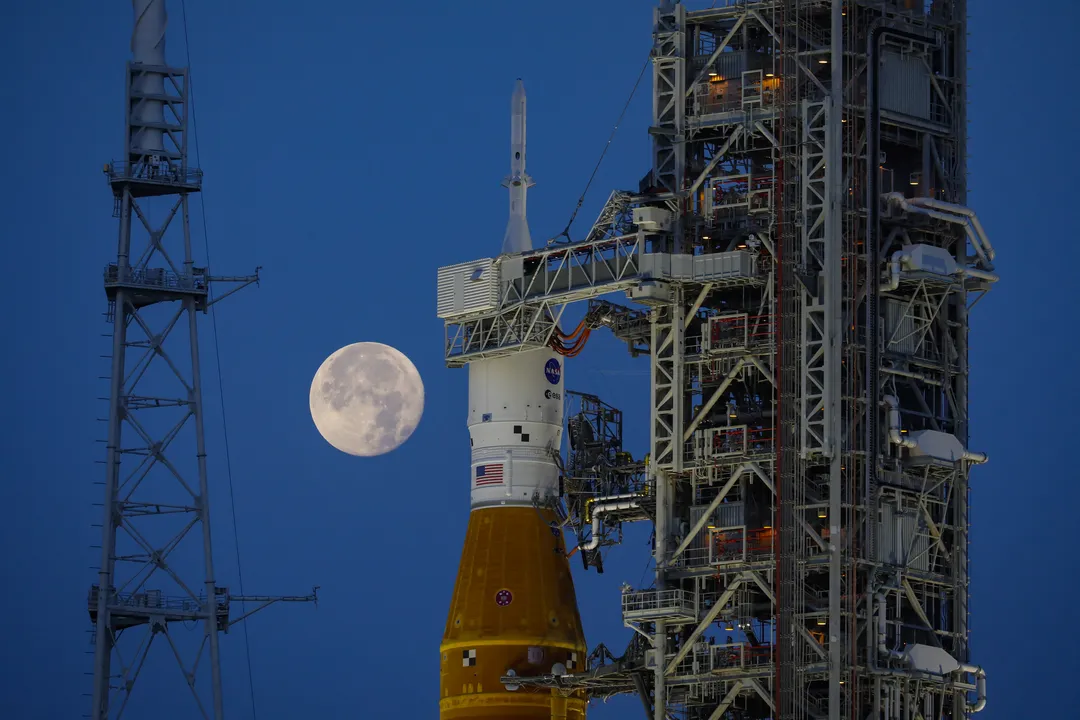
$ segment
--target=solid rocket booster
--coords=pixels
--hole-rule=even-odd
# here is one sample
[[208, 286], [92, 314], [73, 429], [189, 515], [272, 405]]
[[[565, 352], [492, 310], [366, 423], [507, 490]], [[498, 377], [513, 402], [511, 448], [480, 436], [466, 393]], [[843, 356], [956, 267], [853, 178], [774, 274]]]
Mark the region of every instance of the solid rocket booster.
[[[562, 357], [546, 348], [470, 363], [468, 425], [472, 449], [470, 466], [471, 506], [469, 523], [440, 652], [440, 720], [549, 720], [553, 718], [584, 720], [586, 699], [580, 690], [569, 695], [508, 689], [499, 679], [510, 673], [522, 676], [584, 672], [586, 647], [562, 531], [548, 501], [558, 496], [559, 472], [554, 456], [561, 450], [564, 384]], [[519, 79], [514, 89], [512, 173], [505, 183], [510, 188], [511, 212], [503, 249], [518, 252], [531, 249], [523, 202], [529, 180], [524, 171], [524, 89]]]
[[508, 222], [502, 246], [502, 253], [517, 253], [533, 249], [526, 214], [526, 200], [528, 188], [536, 185], [526, 171], [526, 95], [522, 80], [517, 78], [511, 102], [511, 172], [503, 181], [503, 186], [508, 188], [510, 205]]

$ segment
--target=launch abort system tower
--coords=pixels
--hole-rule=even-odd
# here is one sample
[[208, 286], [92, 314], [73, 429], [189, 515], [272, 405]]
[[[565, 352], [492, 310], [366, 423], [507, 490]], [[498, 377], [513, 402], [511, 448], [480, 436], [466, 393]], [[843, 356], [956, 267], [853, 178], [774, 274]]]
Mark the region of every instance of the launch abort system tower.
[[[125, 142], [123, 158], [104, 167], [114, 198], [114, 215], [120, 219], [117, 260], [105, 267], [104, 276], [112, 343], [100, 569], [89, 593], [88, 608], [94, 628], [93, 700], [90, 716], [95, 720], [124, 716], [138, 679], [151, 675], [155, 704], [173, 706], [175, 698], [162, 690], [162, 678], [190, 689], [200, 716], [221, 719], [224, 714], [218, 644], [219, 634], [264, 606], [278, 601], [311, 600], [315, 597], [247, 597], [231, 594], [216, 582], [213, 563], [197, 318], [215, 302], [257, 280], [257, 275], [242, 277], [211, 276], [207, 268], [195, 265], [190, 227], [189, 196], [201, 190], [202, 172], [189, 164], [190, 87], [187, 70], [165, 64], [165, 0], [134, 0], [133, 58], [126, 71]], [[232, 601], [255, 603], [241, 617], [229, 618]], [[170, 667], [159, 676], [154, 668], [160, 661], [180, 664], [181, 673]], [[200, 627], [201, 633], [170, 633], [171, 628], [184, 625]], [[224, 282], [232, 287], [213, 298], [211, 284]], [[182, 227], [170, 233], [176, 219]]]
[[[451, 366], [553, 344], [566, 305], [587, 300], [586, 326], [610, 328], [651, 363], [651, 439], [647, 462], [634, 462], [607, 433], [618, 411], [586, 395], [580, 413], [568, 412], [571, 445], [562, 500], [587, 567], [602, 569], [602, 554], [623, 521], [654, 522], [655, 583], [647, 589], [624, 588], [621, 612], [635, 639], [621, 657], [600, 646], [584, 672], [503, 678], [514, 687], [587, 688], [594, 697], [636, 692], [651, 718], [962, 718], [986, 706], [986, 678], [969, 649], [968, 526], [969, 472], [987, 457], [968, 448], [968, 310], [995, 282], [993, 249], [975, 214], [966, 205], [966, 3], [962, 0], [730, 0], [701, 11], [663, 0], [654, 14], [652, 167], [635, 191], [614, 191], [585, 240], [491, 259], [446, 318], [446, 360]], [[596, 299], [610, 292], [625, 292], [638, 308]], [[593, 449], [606, 461], [572, 462]]]

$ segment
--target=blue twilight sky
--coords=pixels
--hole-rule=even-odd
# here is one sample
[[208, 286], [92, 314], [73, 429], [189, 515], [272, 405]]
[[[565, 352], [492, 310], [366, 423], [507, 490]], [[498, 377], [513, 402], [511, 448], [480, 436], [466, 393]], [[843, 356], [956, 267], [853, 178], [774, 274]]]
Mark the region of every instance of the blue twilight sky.
[[[529, 98], [530, 225], [537, 242], [561, 230], [650, 49], [651, 0], [594, 0], [588, 3], [190, 1], [188, 15], [206, 215], [215, 271], [240, 274], [263, 265], [263, 283], [222, 303], [217, 318], [243, 574], [247, 593], [301, 593], [320, 583], [320, 606], [278, 606], [256, 616], [248, 626], [259, 718], [437, 717], [438, 648], [467, 518], [466, 374], [442, 367], [442, 325], [435, 317], [435, 268], [497, 253], [506, 219], [509, 99], [514, 77], [524, 77]], [[6, 169], [1, 200], [10, 307], [0, 320], [5, 431], [0, 437], [1, 574], [0, 719], [72, 719], [87, 711], [91, 664], [85, 599], [96, 558], [101, 446], [107, 341], [100, 269], [115, 256], [116, 223], [100, 167], [122, 151], [123, 73], [132, 22], [130, 2], [6, 2], [0, 12], [0, 124]], [[1005, 0], [971, 1], [971, 199], [999, 252], [1000, 286], [974, 311], [971, 365], [972, 446], [992, 457], [973, 477], [973, 658], [989, 670], [989, 718], [1064, 717], [1080, 703], [1071, 657], [1080, 642], [1072, 616], [1078, 588], [1075, 539], [1077, 391], [1073, 273], [1078, 266], [1075, 216], [1075, 50], [1080, 12], [1072, 0], [1045, 0], [1037, 12]], [[322, 360], [338, 347], [363, 339], [395, 345], [413, 359], [427, 384], [427, 414], [405, 448], [376, 460], [337, 453], [317, 435], [306, 408], [310, 379]], [[611, 338], [600, 334], [567, 371], [568, 387], [596, 392], [626, 411], [630, 449], [640, 457], [647, 441], [647, 360], [631, 361]], [[628, 638], [618, 618], [618, 584], [642, 584], [648, 548], [640, 533], [611, 554], [605, 576], [576, 574], [588, 640], [621, 649]], [[211, 323], [202, 334], [218, 581], [237, 591], [237, 572]], [[633, 188], [648, 167], [649, 78], [645, 79], [586, 203], [576, 230], [586, 229], [612, 187]], [[163, 654], [144, 674], [132, 711], [166, 720], [195, 716], [181, 694], [177, 669]], [[229, 716], [251, 718], [243, 633], [222, 638]], [[185, 63], [180, 4], [171, 2], [168, 59]], [[591, 718], [641, 712], [631, 699], [598, 708]], [[195, 204], [196, 243], [201, 248], [200, 206]]]

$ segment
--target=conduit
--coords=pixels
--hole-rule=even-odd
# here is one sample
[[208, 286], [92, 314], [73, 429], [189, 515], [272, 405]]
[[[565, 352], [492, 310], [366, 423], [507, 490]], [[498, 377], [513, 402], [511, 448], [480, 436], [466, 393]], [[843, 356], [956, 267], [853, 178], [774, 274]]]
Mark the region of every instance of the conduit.
[[890, 442], [896, 445], [910, 449], [916, 448], [917, 444], [915, 440], [909, 437], [905, 437], [902, 433], [898, 398], [890, 395], [883, 398], [888, 408], [888, 434]]
[[[979, 259], [987, 269], [992, 269], [993, 248], [989, 246], [989, 242], [978, 220], [973, 220], [974, 212], [967, 208], [926, 198], [907, 199], [900, 192], [884, 193], [883, 198], [890, 204], [898, 207], [908, 212], [922, 214], [946, 222], [962, 225]], [[941, 208], [951, 208], [946, 211]]]
[[899, 287], [901, 273], [905, 264], [911, 262], [911, 255], [901, 250], [894, 253], [889, 262], [889, 279], [879, 287], [879, 292], [887, 292], [895, 290]]
[[976, 689], [977, 697], [976, 702], [972, 704], [968, 704], [966, 709], [968, 713], [976, 713], [982, 711], [985, 707], [987, 702], [986, 687], [986, 674], [984, 669], [980, 666], [962, 664], [958, 671], [965, 674], [970, 673], [976, 675]]
[[877, 648], [879, 655], [900, 661], [905, 661], [904, 654], [897, 651], [892, 651], [888, 649], [886, 640], [887, 628], [886, 603], [886, 596], [882, 593], [878, 593], [874, 596], [876, 601], [877, 629]]
[[996, 254], [975, 212], [969, 208], [961, 205], [924, 197], [911, 199], [912, 204], [936, 209], [966, 217], [970, 222], [974, 231], [981, 241], [990, 261], [995, 260]]
[[609, 502], [599, 503], [592, 507], [591, 534], [591, 538], [583, 545], [579, 547], [583, 551], [589, 551], [598, 547], [600, 541], [600, 537], [601, 516], [606, 513], [621, 510], [626, 510], [638, 508], [640, 504], [635, 500], [626, 499]]

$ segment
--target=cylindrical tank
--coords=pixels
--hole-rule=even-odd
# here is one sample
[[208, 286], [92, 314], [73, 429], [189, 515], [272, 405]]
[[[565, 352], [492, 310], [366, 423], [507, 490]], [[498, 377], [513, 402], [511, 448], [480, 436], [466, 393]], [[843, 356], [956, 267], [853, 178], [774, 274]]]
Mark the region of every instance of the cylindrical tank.
[[468, 424], [472, 449], [472, 506], [532, 506], [534, 496], [543, 499], [558, 492], [558, 466], [553, 456], [561, 446], [563, 418], [563, 396], [562, 359], [552, 351], [536, 350], [496, 359], [479, 361], [469, 364], [469, 407]]
[[558, 468], [554, 455], [560, 451], [563, 413], [563, 359], [548, 350], [538, 350], [470, 364], [469, 423], [472, 452], [470, 475], [471, 513], [440, 653], [440, 720], [549, 720], [554, 717], [583, 720], [587, 699], [582, 691], [569, 695], [507, 689], [499, 679], [510, 671], [521, 677], [564, 672], [584, 672], [587, 651], [562, 531], [546, 502], [558, 493]]

